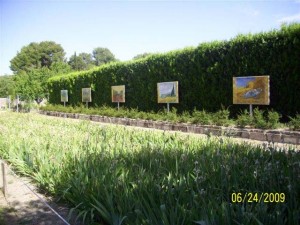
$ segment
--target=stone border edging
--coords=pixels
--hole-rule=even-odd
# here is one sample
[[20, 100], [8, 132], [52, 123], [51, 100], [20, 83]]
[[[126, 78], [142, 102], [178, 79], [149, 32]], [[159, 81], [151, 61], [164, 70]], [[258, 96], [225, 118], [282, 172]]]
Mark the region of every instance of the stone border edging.
[[163, 130], [178, 131], [191, 133], [211, 135], [236, 137], [262, 141], [282, 143], [300, 145], [300, 131], [276, 130], [269, 130], [246, 128], [229, 127], [225, 127], [213, 125], [202, 125], [183, 123], [179, 123], [175, 124], [167, 122], [161, 121], [144, 120], [127, 118], [111, 117], [96, 115], [88, 115], [84, 114], [70, 113], [51, 111], [42, 111], [42, 110], [38, 113], [45, 115], [58, 117], [78, 119], [85, 120], [90, 120], [96, 122], [108, 123], [131, 126], [135, 126], [149, 128], [153, 128]]

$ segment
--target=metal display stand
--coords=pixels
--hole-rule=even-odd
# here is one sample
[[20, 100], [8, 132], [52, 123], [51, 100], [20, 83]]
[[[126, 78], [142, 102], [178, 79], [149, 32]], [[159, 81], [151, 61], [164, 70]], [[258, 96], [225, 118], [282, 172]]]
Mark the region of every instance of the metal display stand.
[[19, 105], [18, 107], [19, 103], [19, 95], [17, 95], [17, 112], [19, 112]]
[[2, 190], [5, 197], [7, 197], [7, 190], [6, 175], [5, 166], [4, 162], [1, 163], [2, 171], [2, 178], [3, 186], [3, 190]]
[[10, 96], [7, 97], [8, 105], [9, 111], [11, 107], [11, 101]]

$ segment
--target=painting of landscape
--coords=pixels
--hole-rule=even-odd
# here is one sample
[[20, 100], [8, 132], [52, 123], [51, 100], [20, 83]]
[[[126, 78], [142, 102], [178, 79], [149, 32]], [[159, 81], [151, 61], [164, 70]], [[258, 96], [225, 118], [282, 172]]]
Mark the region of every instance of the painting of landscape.
[[168, 82], [158, 83], [157, 85], [158, 99], [158, 103], [177, 103], [179, 102], [178, 93], [178, 81], [173, 81], [175, 82]]
[[82, 88], [82, 102], [90, 102], [92, 101], [91, 96], [91, 88]]
[[61, 90], [61, 102], [68, 102], [68, 90]]
[[125, 102], [125, 85], [121, 85], [119, 86], [113, 86], [111, 87], [112, 95], [112, 102]]
[[264, 105], [268, 105], [270, 104], [269, 95], [269, 76], [252, 76], [250, 77], [233, 77], [233, 104], [245, 104]]

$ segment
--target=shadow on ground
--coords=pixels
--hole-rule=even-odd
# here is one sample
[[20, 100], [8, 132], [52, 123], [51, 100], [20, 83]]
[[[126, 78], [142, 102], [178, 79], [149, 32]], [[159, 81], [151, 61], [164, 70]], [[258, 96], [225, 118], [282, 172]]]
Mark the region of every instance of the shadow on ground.
[[[0, 225], [64, 225], [68, 224], [61, 219], [53, 212], [42, 202], [38, 200], [34, 200], [23, 206], [19, 201], [15, 201], [11, 202], [9, 207], [4, 207], [3, 209], [0, 205]], [[73, 218], [68, 220], [68, 210], [66, 207], [58, 206], [55, 204], [49, 204], [66, 220], [67, 220], [69, 224], [74, 225], [84, 225]]]

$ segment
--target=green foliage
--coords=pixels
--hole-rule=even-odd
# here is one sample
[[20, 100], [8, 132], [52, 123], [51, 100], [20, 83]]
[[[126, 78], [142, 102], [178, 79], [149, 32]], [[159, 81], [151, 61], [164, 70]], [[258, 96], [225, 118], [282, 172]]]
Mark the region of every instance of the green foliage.
[[[279, 121], [281, 116], [280, 115], [280, 114], [272, 110], [267, 112], [267, 116], [263, 115], [266, 114], [263, 110], [259, 110], [258, 108], [255, 108], [253, 114], [253, 125], [257, 128], [262, 128], [264, 129], [269, 128], [274, 129], [279, 127], [280, 123]], [[252, 124], [247, 124], [250, 125]]]
[[300, 130], [300, 114], [298, 114], [294, 117], [290, 117], [290, 122], [289, 120], [288, 126], [292, 129], [296, 130]]
[[253, 118], [250, 114], [248, 110], [243, 110], [245, 111], [241, 111], [236, 120], [236, 124], [241, 127], [252, 126], [253, 124]]
[[13, 77], [14, 81], [15, 90], [11, 91], [15, 95], [20, 95], [22, 100], [32, 101], [31, 100], [45, 97], [48, 92], [46, 83], [49, 78], [58, 74], [67, 73], [71, 72], [71, 68], [64, 61], [64, 57], [65, 53], [62, 47], [54, 42], [50, 41], [46, 41], [38, 43], [31, 43], [27, 46], [23, 47], [19, 53], [11, 61], [11, 68], [14, 72], [15, 76]]
[[[295, 149], [285, 149], [272, 145], [258, 147], [245, 144], [234, 143], [231, 139], [210, 137], [206, 139], [193, 135], [156, 131], [148, 131], [111, 125], [101, 126], [89, 122], [46, 117], [35, 114], [5, 113], [0, 118], [1, 129], [6, 132], [0, 132], [0, 155], [9, 162], [19, 172], [34, 178], [41, 188], [56, 197], [68, 202], [83, 220], [83, 224], [133, 224], [154, 225], [205, 224], [235, 224], [294, 225], [299, 223], [300, 205], [299, 200], [300, 179], [296, 179], [300, 173], [300, 152]], [[280, 202], [246, 202], [242, 203], [232, 202], [232, 194], [244, 194], [249, 193], [261, 195], [263, 193], [284, 194], [285, 199], [280, 198]]]
[[68, 63], [71, 67], [73, 70], [78, 71], [82, 70], [86, 70], [90, 69], [95, 66], [94, 62], [92, 58], [92, 55], [88, 53], [81, 53], [77, 56], [75, 51], [74, 55], [71, 56], [68, 62]]
[[262, 110], [257, 109], [259, 108], [255, 108], [253, 111], [253, 118], [254, 126], [257, 128], [264, 128], [262, 129], [268, 128], [268, 124], [266, 120], [264, 115], [264, 111]]
[[50, 69], [53, 73], [57, 75], [58, 74], [66, 73], [64, 74], [66, 74], [71, 72], [72, 70], [71, 68], [67, 63], [63, 62], [53, 62], [50, 67]]
[[12, 95], [12, 97], [15, 93], [15, 87], [14, 76], [0, 76], [0, 97], [8, 97], [6, 96]]
[[232, 123], [229, 119], [230, 111], [229, 113], [228, 107], [226, 110], [223, 106], [222, 109], [213, 114], [212, 119], [213, 123], [216, 125], [222, 126], [221, 125], [227, 126], [231, 124]]
[[[33, 70], [27, 73], [25, 72], [19, 72], [19, 74], [15, 76], [16, 90], [16, 94], [20, 96], [21, 100], [33, 100], [39, 97], [40, 94], [44, 94], [45, 93], [43, 90], [42, 85], [39, 79], [43, 77], [42, 76], [37, 70]], [[44, 71], [49, 69], [41, 69], [44, 70]]]
[[280, 120], [281, 116], [280, 114], [272, 110], [273, 111], [268, 111], [268, 128], [270, 128], [275, 129], [279, 127]]
[[65, 53], [62, 47], [58, 44], [52, 41], [46, 41], [38, 43], [33, 42], [28, 45], [23, 47], [11, 61], [11, 67], [10, 65], [11, 70], [15, 73], [22, 71], [28, 72], [34, 69], [38, 69], [44, 67], [48, 68], [55, 62], [63, 62], [64, 60]]
[[[22, 71], [18, 73], [18, 74], [14, 76], [15, 86], [16, 86], [15, 91], [16, 94], [20, 95], [22, 100], [32, 100], [45, 97], [48, 92], [47, 85], [47, 80], [51, 77], [57, 75], [57, 73], [56, 72], [51, 70], [46, 67], [41, 68], [33, 70], [26, 72]], [[57, 66], [58, 67], [54, 66], [52, 67], [56, 69], [64, 68], [66, 68], [61, 65], [57, 65]]]
[[53, 105], [49, 104], [40, 108], [42, 110], [51, 111], [55, 111], [71, 113], [79, 113], [91, 115], [99, 115], [113, 117], [123, 117], [137, 119], [142, 119], [160, 121], [167, 121], [172, 123], [176, 123], [180, 122], [207, 125], [211, 125], [211, 124], [223, 126], [233, 125], [235, 122], [229, 119], [229, 114], [230, 114], [228, 109], [223, 109], [215, 113], [211, 113], [204, 111], [198, 111], [195, 109], [192, 114], [186, 111], [180, 114], [176, 112], [178, 111], [173, 106], [169, 114], [166, 109], [157, 113], [153, 112], [143, 112], [136, 109], [129, 109], [122, 107], [118, 110], [105, 105], [100, 107], [90, 108], [86, 108], [83, 104], [74, 107], [70, 106], [65, 107], [62, 105]]
[[170, 111], [171, 112], [167, 112], [166, 108], [161, 114], [160, 112], [161, 117], [163, 120], [172, 122], [177, 123], [179, 121], [177, 113], [177, 109], [174, 107], [172, 107]]
[[187, 111], [186, 111], [182, 112], [182, 113], [179, 118], [179, 122], [188, 123], [186, 122], [191, 122], [192, 116], [191, 118], [191, 114]]
[[145, 58], [152, 54], [153, 53], [142, 53], [144, 54], [139, 54], [133, 57], [133, 61], [134, 60]]
[[300, 84], [299, 76], [300, 72], [299, 60], [300, 44], [300, 23], [282, 27], [280, 30], [252, 35], [240, 35], [230, 41], [203, 43], [195, 48], [188, 48], [163, 54], [152, 54], [145, 58], [128, 62], [107, 64], [87, 72], [80, 72], [54, 78], [49, 80], [50, 101], [56, 104], [60, 103], [60, 90], [65, 89], [69, 90], [70, 96], [70, 104], [75, 105], [81, 102], [81, 88], [94, 85], [92, 106], [105, 104], [111, 106], [111, 85], [126, 85], [126, 101], [125, 106], [129, 108], [138, 108], [143, 111], [161, 111], [165, 105], [157, 103], [157, 82], [179, 81], [179, 104], [175, 104], [179, 113], [186, 111], [192, 112], [194, 108], [211, 112], [219, 110], [220, 105], [224, 105], [225, 108], [231, 106], [232, 115], [237, 115], [240, 109], [240, 105], [232, 105], [232, 76], [270, 75], [271, 88], [270, 93], [271, 105], [265, 108], [273, 108], [282, 115], [294, 115], [300, 107], [300, 102], [297, 95]]
[[255, 108], [253, 111], [253, 121], [254, 125], [256, 128], [260, 128], [264, 129], [268, 128], [268, 122], [265, 117], [264, 113], [266, 113], [262, 110], [257, 109], [259, 108]]
[[192, 114], [192, 122], [194, 123], [198, 123], [204, 125], [208, 125], [212, 124], [212, 116], [204, 110], [200, 111], [199, 111], [195, 109], [194, 110]]
[[[222, 109], [214, 113], [206, 112], [205, 110], [199, 111], [195, 109], [191, 115], [188, 111], [179, 114], [174, 106], [169, 113], [165, 109], [157, 113], [153, 112], [144, 112], [137, 109], [128, 109], [124, 107], [120, 107], [120, 110], [110, 107], [106, 105], [99, 107], [86, 108], [83, 104], [74, 107], [70, 106], [65, 107], [62, 105], [53, 105], [49, 104], [40, 108], [41, 110], [65, 112], [70, 113], [78, 113], [92, 115], [99, 115], [111, 117], [120, 117], [136, 119], [142, 119], [158, 121], [167, 121], [173, 123], [183, 122], [184, 123], [191, 123], [205, 125], [214, 125], [223, 126], [236, 125], [240, 127], [244, 127], [248, 126], [257, 128], [268, 129], [275, 129], [284, 125], [279, 122], [281, 115], [273, 110], [265, 112], [256, 108], [254, 110], [254, 115], [250, 117], [249, 111], [245, 110], [240, 112], [236, 120], [230, 119], [230, 113], [229, 109]], [[297, 129], [298, 117], [294, 118], [290, 118], [289, 127]]]
[[110, 50], [106, 48], [99, 47], [94, 49], [92, 54], [94, 61], [94, 62], [96, 66], [100, 66], [107, 63], [117, 61], [117, 60]]

